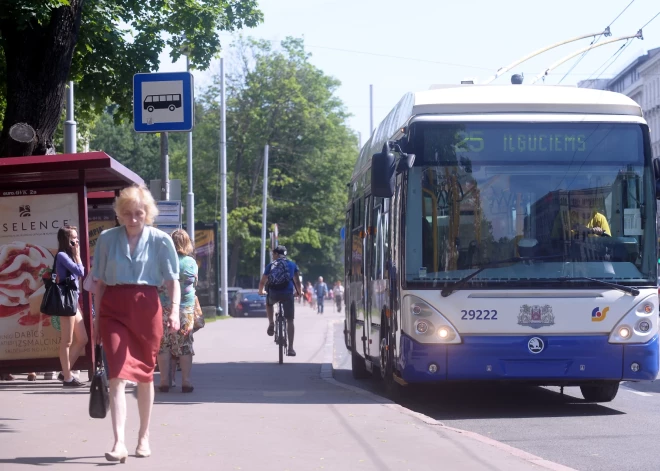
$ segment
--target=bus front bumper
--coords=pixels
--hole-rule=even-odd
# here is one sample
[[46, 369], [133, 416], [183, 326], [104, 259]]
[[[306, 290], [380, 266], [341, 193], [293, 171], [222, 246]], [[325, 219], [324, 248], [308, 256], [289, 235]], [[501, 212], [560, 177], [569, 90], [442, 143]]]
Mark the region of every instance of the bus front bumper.
[[[605, 380], [632, 381], [650, 381], [656, 379], [659, 368], [657, 335], [646, 344], [610, 344], [607, 335], [591, 336], [551, 336], [537, 335], [515, 336], [463, 336], [461, 344], [447, 345], [420, 343], [402, 333], [398, 366], [402, 379], [409, 383], [451, 381], [491, 380], [496, 381], [525, 381], [548, 385], [577, 384]], [[537, 353], [531, 353], [529, 343], [534, 336], [543, 340], [543, 350]]]

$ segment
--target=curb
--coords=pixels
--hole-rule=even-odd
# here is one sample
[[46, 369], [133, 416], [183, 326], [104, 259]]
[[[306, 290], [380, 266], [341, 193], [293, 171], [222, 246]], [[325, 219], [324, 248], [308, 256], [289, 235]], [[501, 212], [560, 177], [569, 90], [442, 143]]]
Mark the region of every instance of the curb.
[[577, 471], [577, 470], [545, 459], [477, 433], [465, 430], [447, 426], [441, 422], [426, 415], [408, 409], [388, 399], [352, 385], [342, 383], [334, 379], [334, 368], [333, 364], [334, 354], [334, 341], [333, 328], [335, 324], [342, 321], [329, 320], [327, 324], [323, 363], [321, 365], [320, 378], [331, 384], [351, 391], [355, 393], [369, 398], [374, 402], [382, 405], [419, 420], [428, 425], [442, 428], [447, 431], [459, 434], [465, 437], [491, 446], [534, 465], [554, 471]]

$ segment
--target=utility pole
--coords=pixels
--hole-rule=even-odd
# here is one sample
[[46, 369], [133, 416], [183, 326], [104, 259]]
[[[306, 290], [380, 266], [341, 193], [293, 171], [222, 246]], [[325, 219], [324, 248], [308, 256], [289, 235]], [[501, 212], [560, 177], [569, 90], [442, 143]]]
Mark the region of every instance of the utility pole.
[[264, 164], [263, 185], [262, 208], [262, 222], [261, 245], [260, 274], [264, 272], [266, 264], [266, 246], [267, 224], [267, 203], [268, 181], [268, 168], [269, 146], [265, 144], [264, 153]]
[[66, 120], [64, 124], [64, 153], [68, 154], [77, 153], [77, 124], [74, 118], [74, 81], [69, 81], [66, 97]]
[[161, 148], [161, 201], [168, 201], [170, 196], [169, 165], [169, 157], [168, 134], [167, 132], [160, 132]]
[[[187, 183], [188, 191], [186, 201], [186, 221], [189, 235], [194, 247], [195, 237], [195, 228], [194, 205], [193, 178], [193, 140], [192, 131], [187, 133]], [[186, 69], [189, 73], [190, 67], [190, 60], [188, 55], [186, 55]]]
[[220, 119], [221, 123], [220, 132], [221, 181], [221, 286], [221, 305], [224, 315], [228, 315], [228, 267], [227, 222], [227, 173], [226, 150], [226, 104], [224, 63], [223, 58], [220, 58], [220, 75], [221, 85], [220, 89], [221, 95], [221, 108]]
[[373, 86], [374, 85], [370, 84], [370, 91], [369, 95], [370, 107], [369, 105], [370, 113], [370, 135], [372, 134], [374, 129], [373, 124]]

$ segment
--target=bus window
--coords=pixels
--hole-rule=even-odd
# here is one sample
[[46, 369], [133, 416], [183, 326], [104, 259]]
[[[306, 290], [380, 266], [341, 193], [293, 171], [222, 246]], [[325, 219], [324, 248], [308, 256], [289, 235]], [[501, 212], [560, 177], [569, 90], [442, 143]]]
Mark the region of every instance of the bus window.
[[151, 96], [147, 96], [145, 100], [145, 103], [151, 103], [153, 101], [153, 97]]

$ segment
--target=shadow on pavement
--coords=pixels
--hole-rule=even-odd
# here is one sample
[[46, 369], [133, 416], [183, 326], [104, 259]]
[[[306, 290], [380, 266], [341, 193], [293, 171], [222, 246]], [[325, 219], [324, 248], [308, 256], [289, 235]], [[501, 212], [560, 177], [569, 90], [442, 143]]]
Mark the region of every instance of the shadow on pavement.
[[[115, 463], [99, 463], [98, 460], [103, 457], [95, 456], [73, 457], [54, 457], [19, 457], [8, 459], [0, 459], [0, 468], [2, 468], [3, 464], [42, 466], [54, 465], [63, 463], [70, 464], [78, 464], [102, 466], [111, 466]], [[78, 461], [81, 460], [89, 460], [94, 459], [98, 461]]]
[[17, 431], [10, 427], [10, 425], [3, 422], [10, 421], [15, 421], [19, 419], [7, 418], [0, 418], [0, 433], [17, 433], [15, 432]]
[[[567, 387], [565, 396], [545, 388], [526, 385], [475, 383], [456, 383], [440, 385], [421, 385], [407, 386], [404, 390], [402, 398], [396, 401], [400, 405], [438, 420], [521, 418], [601, 416], [621, 415], [625, 413], [600, 404], [588, 403], [569, 394]], [[383, 397], [387, 397], [383, 384], [377, 379], [356, 382], [352, 379], [350, 370], [336, 369], [334, 375], [336, 380], [359, 386]], [[575, 388], [570, 388], [572, 394]]]
[[[155, 404], [228, 403], [290, 404], [316, 404], [373, 403], [371, 399], [328, 383], [320, 378], [321, 363], [294, 363], [290, 360], [281, 365], [275, 362], [203, 363], [193, 365], [193, 383], [195, 388], [193, 393], [181, 393], [181, 375], [177, 373], [176, 382], [177, 386], [166, 393], [161, 392], [156, 388]], [[156, 387], [160, 380], [158, 372], [154, 379]]]

